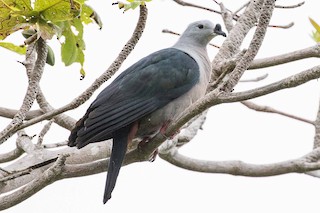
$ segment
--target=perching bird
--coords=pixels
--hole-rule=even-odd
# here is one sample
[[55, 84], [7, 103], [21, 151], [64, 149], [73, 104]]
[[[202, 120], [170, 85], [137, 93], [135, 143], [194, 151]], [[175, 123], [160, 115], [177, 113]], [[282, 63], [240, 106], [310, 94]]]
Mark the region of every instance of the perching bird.
[[80, 149], [90, 143], [99, 142], [113, 138], [112, 152], [110, 157], [106, 183], [103, 202], [105, 203], [110, 199], [127, 149], [127, 145], [135, 138], [140, 138], [145, 140], [152, 137], [160, 131], [164, 132], [169, 123], [176, 118], [189, 106], [205, 94], [210, 77], [211, 69], [211, 64], [207, 54], [206, 47], [210, 40], [217, 35], [227, 36], [221, 29], [219, 24], [215, 25], [209, 21], [204, 20], [195, 22], [189, 25], [185, 31], [180, 37], [177, 43], [170, 48], [162, 49], [143, 58], [124, 71], [108, 86], [101, 92], [90, 106], [85, 114], [76, 124], [69, 137], [69, 146], [75, 146]]

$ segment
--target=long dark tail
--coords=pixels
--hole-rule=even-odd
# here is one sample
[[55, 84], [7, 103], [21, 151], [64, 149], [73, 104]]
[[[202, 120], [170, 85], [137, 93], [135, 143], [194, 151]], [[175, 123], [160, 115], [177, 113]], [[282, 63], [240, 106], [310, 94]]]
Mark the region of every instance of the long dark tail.
[[129, 135], [131, 129], [131, 125], [129, 125], [118, 130], [113, 133], [113, 143], [111, 157], [110, 157], [108, 170], [105, 188], [103, 203], [105, 204], [111, 197], [111, 194], [115, 186], [116, 182], [124, 157], [126, 153], [128, 143]]

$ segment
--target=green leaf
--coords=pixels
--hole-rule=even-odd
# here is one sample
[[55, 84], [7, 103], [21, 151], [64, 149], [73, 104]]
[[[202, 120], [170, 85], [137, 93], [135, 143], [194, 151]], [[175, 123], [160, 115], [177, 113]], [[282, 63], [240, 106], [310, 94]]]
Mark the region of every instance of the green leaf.
[[46, 20], [53, 22], [59, 22], [69, 20], [71, 20], [79, 15], [80, 15], [81, 9], [81, 5], [80, 3], [76, 1], [72, 1], [74, 5], [71, 5], [70, 0], [49, 0], [51, 1], [45, 0], [36, 0], [35, 3], [34, 10], [40, 12], [41, 16], [42, 17]]
[[4, 39], [12, 33], [18, 30], [18, 29], [22, 28], [26, 26], [26, 20], [24, 16], [18, 13], [22, 13], [26, 11], [28, 12], [31, 6], [30, 2], [26, 1], [22, 1], [24, 3], [21, 6], [17, 7], [17, 4], [22, 0], [11, 0], [3, 1], [5, 0], [0, 0], [0, 40]]
[[46, 61], [46, 63], [52, 66], [54, 66], [55, 62], [55, 57], [54, 53], [52, 49], [49, 45], [47, 45], [48, 51]]
[[97, 25], [98, 23], [99, 28], [102, 29], [102, 25], [103, 25], [99, 15], [97, 13], [93, 8], [88, 5], [84, 4], [82, 7], [81, 16], [81, 21], [85, 23], [86, 24], [88, 24], [92, 22], [93, 19]]
[[63, 63], [67, 66], [68, 66], [75, 62], [77, 57], [78, 52], [78, 48], [77, 48], [75, 35], [73, 33], [71, 29], [71, 25], [69, 24], [67, 25], [70, 27], [68, 27], [64, 30], [62, 34], [65, 38], [65, 41], [62, 43], [61, 48], [61, 55]]
[[24, 46], [18, 46], [14, 44], [7, 42], [0, 42], [0, 46], [7, 49], [17, 53], [21, 55], [25, 55], [26, 51], [26, 47]]
[[[64, 65], [68, 66], [75, 62], [79, 62], [82, 66], [84, 63], [84, 55], [83, 50], [85, 50], [85, 44], [83, 38], [83, 25], [80, 19], [73, 19], [75, 20], [68, 22], [70, 23], [65, 23], [66, 28], [62, 34], [65, 38], [65, 42], [62, 43], [61, 47], [61, 51], [62, 61], [66, 64]], [[76, 33], [72, 29], [72, 25], [77, 31]]]

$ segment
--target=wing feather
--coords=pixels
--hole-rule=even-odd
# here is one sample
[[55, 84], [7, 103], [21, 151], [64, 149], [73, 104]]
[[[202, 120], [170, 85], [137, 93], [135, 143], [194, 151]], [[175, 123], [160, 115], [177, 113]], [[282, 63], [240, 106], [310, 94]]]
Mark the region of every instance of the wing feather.
[[74, 146], [82, 147], [90, 143], [101, 141], [111, 138], [113, 132], [142, 118], [167, 104], [171, 101], [189, 91], [199, 80], [199, 66], [193, 58], [184, 52], [173, 48], [169, 48], [154, 53], [142, 59], [123, 72], [107, 87], [98, 95], [95, 101], [91, 104], [83, 118], [79, 121], [69, 137], [69, 145]]

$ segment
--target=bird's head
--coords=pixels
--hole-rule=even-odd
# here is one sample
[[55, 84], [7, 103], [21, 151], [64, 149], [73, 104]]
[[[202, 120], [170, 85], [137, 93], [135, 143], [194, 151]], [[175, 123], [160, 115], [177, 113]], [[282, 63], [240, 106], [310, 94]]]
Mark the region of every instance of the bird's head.
[[207, 45], [210, 41], [213, 38], [218, 35], [222, 35], [222, 36], [226, 37], [226, 33], [222, 31], [221, 25], [219, 24], [214, 25], [211, 21], [206, 20], [202, 20], [200, 21], [194, 22], [190, 24], [181, 36], [181, 40], [192, 41], [197, 43], [200, 45]]

